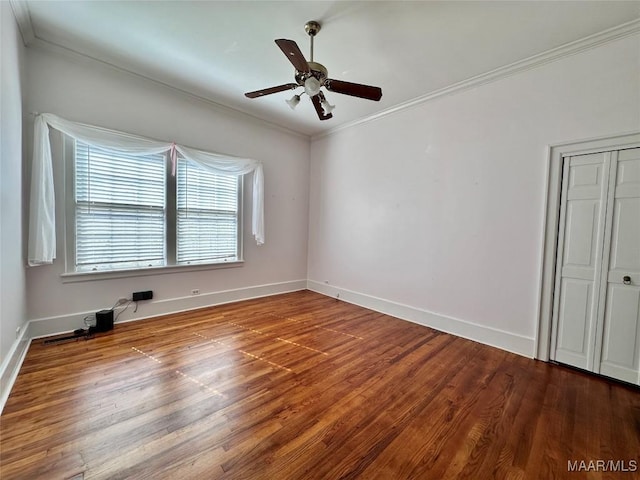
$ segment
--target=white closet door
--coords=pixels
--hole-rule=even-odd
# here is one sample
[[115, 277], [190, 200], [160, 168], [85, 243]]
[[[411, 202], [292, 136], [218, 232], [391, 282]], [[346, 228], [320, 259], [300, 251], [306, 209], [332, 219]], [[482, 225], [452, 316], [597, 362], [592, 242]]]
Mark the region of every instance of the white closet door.
[[[606, 305], [604, 309], [604, 316], [601, 355], [599, 370], [601, 374], [640, 385], [640, 148], [626, 150], [622, 150], [617, 153], [617, 169], [615, 155], [612, 162], [616, 172], [615, 192], [609, 192], [609, 204], [613, 209], [608, 221], [611, 225], [610, 250], [607, 272], [604, 277], [603, 286], [606, 290]], [[605, 256], [609, 252], [605, 245]]]
[[555, 346], [552, 350], [555, 354], [556, 361], [589, 370], [594, 370], [594, 355], [596, 328], [600, 297], [599, 292], [602, 269], [602, 256], [605, 227], [606, 203], [611, 156], [611, 152], [574, 156], [565, 160], [563, 179], [562, 204], [558, 250], [558, 262], [556, 270], [556, 287], [554, 315]]

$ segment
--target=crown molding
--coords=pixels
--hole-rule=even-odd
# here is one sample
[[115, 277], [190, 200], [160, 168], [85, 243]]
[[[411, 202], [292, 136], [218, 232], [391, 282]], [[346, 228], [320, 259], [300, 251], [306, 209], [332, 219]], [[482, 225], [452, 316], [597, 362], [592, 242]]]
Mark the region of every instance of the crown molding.
[[195, 101], [205, 104], [210, 108], [219, 112], [254, 124], [273, 129], [292, 136], [309, 140], [311, 135], [294, 130], [275, 122], [266, 119], [238, 108], [229, 106], [193, 92], [174, 84], [155, 78], [136, 69], [119, 65], [40, 38], [35, 33], [32, 27], [31, 19], [26, 2], [22, 0], [10, 0], [12, 5], [16, 4], [19, 11], [18, 15], [14, 12], [26, 47], [57, 54], [68, 58], [73, 61], [78, 61], [100, 66], [151, 82]]
[[36, 38], [31, 19], [30, 13], [28, 7], [27, 2], [23, 0], [9, 0], [12, 10], [20, 31], [24, 45], [28, 47], [34, 40]]
[[205, 104], [210, 108], [225, 114], [259, 125], [276, 130], [289, 135], [310, 140], [311, 134], [298, 131], [281, 124], [239, 108], [230, 106], [196, 93], [170, 82], [160, 80], [135, 68], [122, 66], [102, 59], [87, 53], [84, 53], [38, 37], [35, 31], [28, 5], [27, 0], [9, 0], [15, 18], [25, 47], [29, 47], [64, 55], [71, 59], [95, 62], [111, 69], [143, 79], [172, 90], [191, 99]]
[[640, 32], [640, 18], [623, 24], [563, 45], [547, 51], [450, 85], [394, 106], [372, 115], [336, 127], [312, 136], [311, 141], [317, 140], [356, 126], [368, 123], [418, 105], [449, 95], [499, 80], [506, 77], [556, 61], [599, 46]]
[[274, 129], [287, 134], [313, 141], [338, 133], [344, 130], [376, 120], [433, 100], [502, 79], [561, 59], [640, 32], [640, 18], [566, 44], [461, 81], [388, 108], [377, 113], [330, 129], [316, 134], [309, 134], [301, 132], [241, 109], [218, 102], [171, 83], [157, 79], [134, 68], [121, 66], [42, 39], [35, 34], [27, 2], [23, 0], [9, 0], [25, 46], [66, 54], [77, 59], [89, 60], [119, 71], [147, 80], [203, 103], [220, 112]]
[[147, 80], [202, 103], [224, 114], [280, 131], [284, 133], [309, 140], [310, 135], [292, 129], [243, 110], [223, 104], [170, 83], [156, 79], [151, 76], [132, 68], [127, 68], [55, 43], [45, 40], [37, 36], [34, 29], [28, 4], [25, 0], [9, 0], [25, 46], [61, 54], [74, 59], [95, 62], [114, 70]]
[[309, 140], [310, 135], [289, 128], [238, 108], [229, 106], [193, 92], [175, 84], [160, 80], [134, 68], [124, 67], [55, 43], [47, 41], [35, 36], [29, 47], [43, 51], [57, 54], [65, 57], [73, 61], [82, 62], [96, 65], [156, 84], [161, 87], [169, 89], [173, 92], [190, 99], [206, 105], [217, 112], [268, 128], [293, 136]]

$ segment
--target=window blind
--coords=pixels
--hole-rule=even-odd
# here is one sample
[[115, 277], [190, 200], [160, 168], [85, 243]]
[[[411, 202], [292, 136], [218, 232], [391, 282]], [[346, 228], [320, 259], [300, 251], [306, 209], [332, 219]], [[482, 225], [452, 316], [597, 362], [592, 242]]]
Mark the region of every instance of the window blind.
[[78, 141], [75, 150], [75, 244], [76, 271], [109, 270], [161, 266], [165, 264], [165, 221], [166, 171], [165, 154], [138, 156], [124, 154], [91, 146]]
[[176, 258], [177, 264], [191, 264], [230, 261], [238, 259], [238, 177], [216, 174], [201, 168], [183, 158], [179, 158], [177, 166], [177, 249]]

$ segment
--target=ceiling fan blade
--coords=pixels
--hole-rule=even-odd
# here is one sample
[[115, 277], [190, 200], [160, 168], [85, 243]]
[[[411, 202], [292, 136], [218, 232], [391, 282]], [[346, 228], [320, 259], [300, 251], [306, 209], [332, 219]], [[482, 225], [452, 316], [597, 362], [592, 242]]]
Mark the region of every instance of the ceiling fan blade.
[[274, 41], [280, 48], [294, 67], [298, 72], [308, 73], [310, 72], [310, 68], [304, 56], [295, 41], [286, 39], [278, 39]]
[[326, 79], [324, 85], [327, 90], [337, 93], [358, 97], [375, 101], [379, 101], [382, 95], [382, 90], [378, 87], [354, 83], [331, 79]]
[[293, 83], [285, 84], [264, 89], [256, 91], [250, 92], [245, 93], [245, 96], [249, 98], [256, 98], [271, 94], [276, 93], [287, 90], [291, 90], [300, 87], [300, 85]]
[[314, 95], [311, 99], [320, 120], [326, 120], [332, 118], [332, 114], [331, 113], [327, 114], [326, 115], [322, 107], [321, 102], [324, 98], [323, 96], [321, 97], [322, 93], [318, 93], [320, 94]]

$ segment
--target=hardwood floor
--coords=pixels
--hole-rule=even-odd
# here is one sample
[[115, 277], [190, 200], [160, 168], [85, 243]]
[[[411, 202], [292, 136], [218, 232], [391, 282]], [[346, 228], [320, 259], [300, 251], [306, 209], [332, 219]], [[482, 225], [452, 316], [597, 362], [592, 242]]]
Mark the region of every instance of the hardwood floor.
[[[640, 390], [611, 381], [528, 359], [305, 291], [124, 324], [93, 339], [45, 346], [41, 339], [33, 342], [1, 418], [0, 478], [8, 479], [293, 479], [468, 479], [640, 478]], [[637, 472], [567, 471], [598, 460], [613, 460], [618, 469], [638, 467]]]

